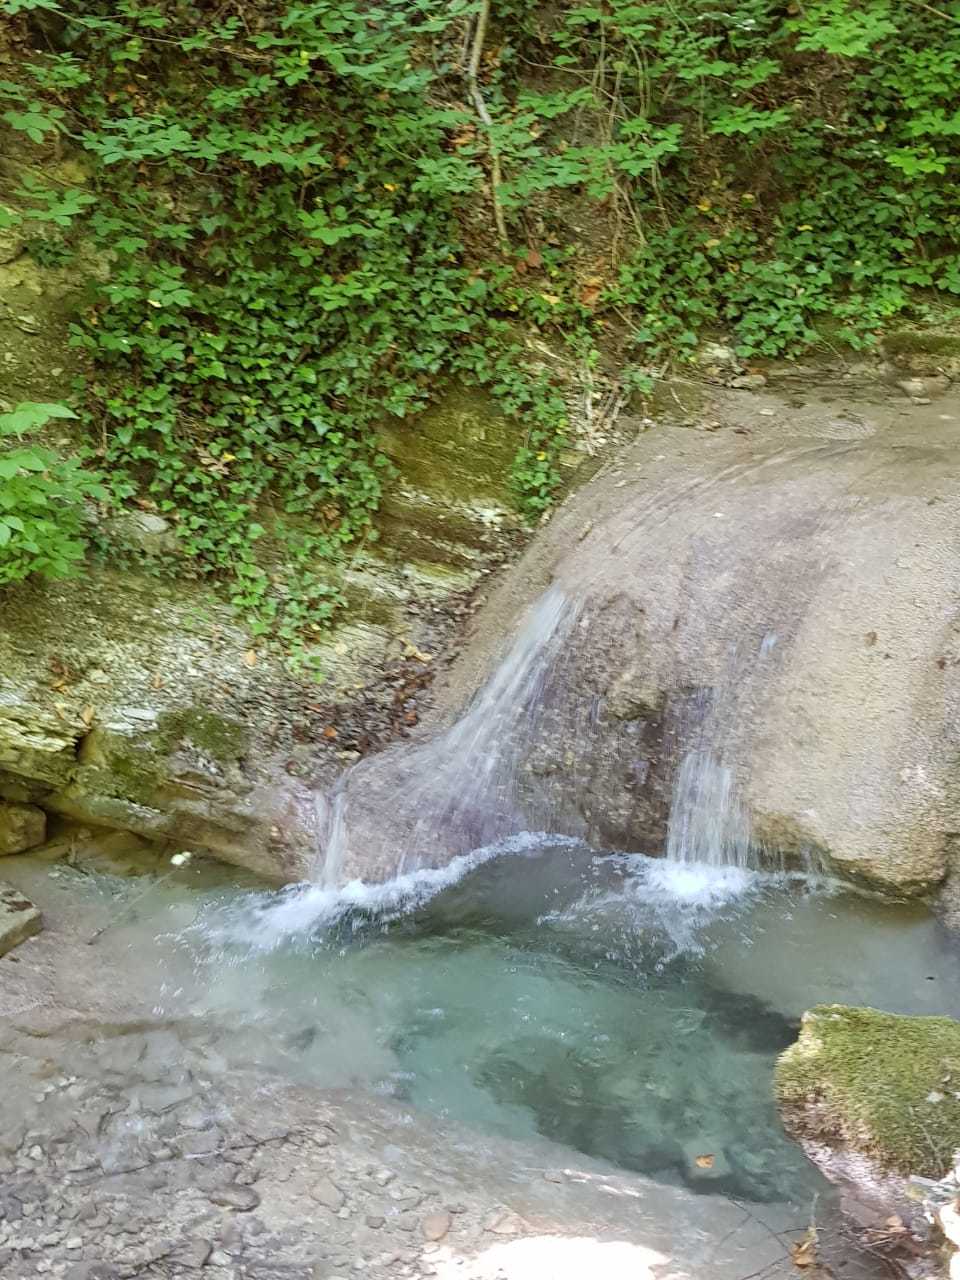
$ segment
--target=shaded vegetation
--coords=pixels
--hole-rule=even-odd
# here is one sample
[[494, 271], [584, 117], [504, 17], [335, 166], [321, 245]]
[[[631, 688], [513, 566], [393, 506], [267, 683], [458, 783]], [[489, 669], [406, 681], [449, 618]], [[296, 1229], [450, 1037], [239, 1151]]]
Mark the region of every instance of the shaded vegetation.
[[960, 3], [881, 0], [738, 1], [724, 9], [707, 0], [540, 4], [519, 0], [395, 0], [377, 5], [298, 0], [5, 0], [16, 25], [0, 102], [5, 127], [36, 148], [68, 148], [82, 159], [89, 181], [73, 189], [25, 176], [17, 198], [32, 252], [65, 261], [81, 239], [112, 255], [110, 274], [73, 328], [91, 370], [80, 395], [95, 464], [107, 469], [112, 503], [136, 502], [173, 520], [186, 564], [221, 577], [256, 631], [288, 641], [328, 621], [342, 600], [325, 567], [349, 544], [376, 536], [372, 520], [392, 470], [377, 441], [381, 423], [412, 420], [453, 376], [488, 387], [518, 422], [514, 483], [521, 510], [535, 518], [551, 504], [570, 400], [585, 385], [607, 392], [614, 404], [711, 332], [731, 333], [743, 357], [794, 354], [818, 339], [818, 326], [829, 320], [835, 341], [862, 348], [895, 315], [916, 320], [960, 294], [957, 73], [960, 62]]

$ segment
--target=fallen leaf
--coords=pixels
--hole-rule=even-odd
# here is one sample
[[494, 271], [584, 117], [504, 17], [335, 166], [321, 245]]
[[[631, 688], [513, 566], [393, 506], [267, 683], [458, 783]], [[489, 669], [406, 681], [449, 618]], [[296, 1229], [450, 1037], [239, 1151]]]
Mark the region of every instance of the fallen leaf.
[[433, 660], [433, 655], [420, 650], [410, 642], [405, 642], [405, 656], [412, 658], [419, 662], [428, 663]]
[[243, 661], [249, 667], [254, 667], [257, 663], [257, 655], [254, 649], [250, 649], [244, 654]]
[[599, 286], [585, 286], [580, 293], [580, 300], [583, 305], [589, 307], [593, 307], [596, 303], [600, 295], [601, 290]]
[[864, 636], [864, 641], [867, 647], [871, 647], [877, 643], [878, 636], [876, 631], [871, 631]]
[[707, 1169], [713, 1168], [715, 1161], [715, 1154], [702, 1154], [695, 1157], [695, 1164], [698, 1168]]
[[150, 686], [155, 690], [160, 690], [163, 686], [163, 680], [159, 673], [154, 675]]
[[803, 1238], [793, 1244], [791, 1251], [792, 1262], [795, 1267], [802, 1270], [815, 1266], [817, 1262], [817, 1234], [811, 1227]]
[[541, 267], [543, 263], [543, 259], [541, 253], [535, 249], [531, 249], [527, 251], [526, 260], [526, 265], [532, 269], [537, 269]]
[[89, 727], [93, 720], [95, 712], [93, 706], [87, 705], [81, 710], [80, 717], [84, 724]]
[[338, 738], [338, 731], [334, 726], [329, 725], [322, 731], [322, 737], [328, 740], [332, 740]]
[[560, 302], [560, 298], [554, 294], [541, 293], [540, 296], [544, 301], [551, 305], [558, 305]]

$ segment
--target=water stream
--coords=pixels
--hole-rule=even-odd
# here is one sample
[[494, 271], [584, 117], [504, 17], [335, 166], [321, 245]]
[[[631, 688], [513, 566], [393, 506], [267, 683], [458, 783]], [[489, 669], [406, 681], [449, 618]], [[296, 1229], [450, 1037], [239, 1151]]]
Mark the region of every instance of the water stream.
[[[960, 1012], [960, 955], [923, 910], [885, 904], [811, 878], [634, 856], [599, 856], [573, 841], [525, 836], [460, 860], [444, 870], [413, 873], [389, 885], [337, 891], [310, 885], [270, 894], [218, 890], [199, 894], [166, 885], [115, 930], [132, 968], [150, 973], [157, 1017], [198, 1019], [219, 1032], [219, 1050], [233, 1067], [255, 1066], [328, 1088], [361, 1087], [392, 1096], [423, 1117], [433, 1114], [513, 1139], [539, 1135], [558, 1143], [558, 1159], [577, 1151], [694, 1191], [806, 1209], [826, 1185], [781, 1130], [770, 1091], [774, 1059], [795, 1037], [801, 1010], [819, 1000], [864, 1002], [906, 1012]], [[117, 882], [86, 883], [87, 894], [117, 893]]]

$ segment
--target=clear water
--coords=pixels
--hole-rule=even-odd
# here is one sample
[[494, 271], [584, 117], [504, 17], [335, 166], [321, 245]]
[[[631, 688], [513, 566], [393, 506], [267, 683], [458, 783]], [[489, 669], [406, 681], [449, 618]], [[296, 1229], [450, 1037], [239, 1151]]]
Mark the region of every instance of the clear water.
[[781, 1131], [771, 1096], [773, 1060], [795, 1038], [802, 1009], [821, 1000], [873, 1003], [907, 1012], [960, 1012], [960, 955], [923, 911], [882, 904], [824, 884], [746, 871], [631, 857], [598, 857], [571, 842], [518, 840], [506, 851], [464, 857], [443, 871], [421, 872], [387, 886], [349, 886], [342, 894], [308, 885], [276, 893], [190, 893], [164, 885], [116, 928], [134, 966], [147, 967], [158, 988], [157, 1014], [200, 1017], [223, 1030], [220, 1047], [239, 1064], [250, 1062], [328, 1087], [365, 1086], [399, 1098], [412, 1106], [516, 1139], [534, 1134], [665, 1181], [757, 1202], [785, 1201], [809, 1206], [820, 1179]]

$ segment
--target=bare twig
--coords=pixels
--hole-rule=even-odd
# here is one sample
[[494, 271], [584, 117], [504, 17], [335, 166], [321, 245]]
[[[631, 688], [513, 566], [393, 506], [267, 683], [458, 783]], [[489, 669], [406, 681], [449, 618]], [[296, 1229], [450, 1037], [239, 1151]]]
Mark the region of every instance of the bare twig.
[[507, 248], [509, 243], [501, 198], [502, 172], [498, 147], [493, 134], [493, 123], [479, 84], [479, 70], [490, 13], [490, 0], [482, 0], [474, 25], [469, 59], [466, 75], [467, 89], [478, 115], [486, 130], [490, 167], [491, 197], [497, 234], [503, 248]]

